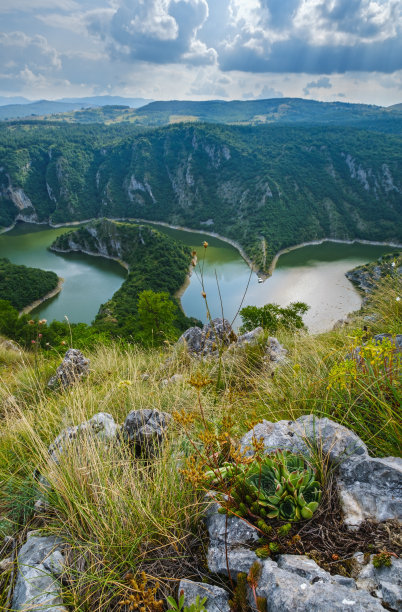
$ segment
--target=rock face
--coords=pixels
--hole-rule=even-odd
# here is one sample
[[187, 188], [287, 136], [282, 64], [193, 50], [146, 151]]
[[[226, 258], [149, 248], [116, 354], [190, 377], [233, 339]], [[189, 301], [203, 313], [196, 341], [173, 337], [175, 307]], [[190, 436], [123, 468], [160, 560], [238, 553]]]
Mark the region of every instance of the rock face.
[[115, 422], [112, 416], [107, 413], [98, 413], [89, 420], [79, 425], [66, 428], [59, 434], [49, 448], [50, 457], [57, 463], [60, 456], [64, 451], [70, 442], [76, 439], [80, 436], [87, 435], [93, 436], [99, 440], [108, 441], [112, 441], [116, 439], [119, 430], [119, 426]]
[[[266, 598], [268, 612], [344, 612], [348, 610], [362, 612], [379, 612], [387, 609], [402, 612], [402, 559], [393, 559], [391, 567], [374, 568], [372, 558], [366, 563], [363, 553], [357, 553], [355, 578], [329, 574], [307, 556], [283, 554], [274, 559], [260, 560], [252, 549], [256, 547], [258, 538], [257, 531], [246, 521], [218, 513], [219, 504], [215, 502], [209, 506], [205, 519], [210, 541], [207, 558], [208, 566], [211, 572], [228, 576], [235, 580], [240, 572], [248, 573], [253, 563], [257, 561], [262, 569], [256, 595]], [[262, 439], [267, 452], [280, 448], [302, 453], [308, 456], [312, 448], [321, 448], [322, 455], [337, 469], [336, 473], [347, 524], [354, 528], [366, 518], [382, 521], [391, 518], [402, 518], [402, 460], [396, 458], [374, 459], [369, 457], [366, 446], [358, 436], [344, 427], [326, 418], [319, 419], [309, 414], [294, 421], [282, 421], [275, 423], [264, 421], [245, 435], [242, 441], [242, 449], [252, 454], [252, 438]], [[252, 594], [249, 590], [249, 604], [253, 606]], [[215, 493], [211, 492], [208, 497], [213, 501]]]
[[26, 542], [22, 547], [18, 556], [18, 571], [11, 609], [19, 611], [37, 610], [41, 612], [67, 612], [60, 595], [61, 587], [57, 579], [63, 571], [63, 556], [60, 549], [61, 541], [52, 536], [43, 537], [37, 532], [30, 532]]
[[189, 580], [182, 580], [179, 585], [179, 593], [183, 592], [184, 596], [184, 605], [189, 606], [195, 602], [198, 595], [201, 601], [204, 597], [208, 598], [204, 605], [207, 612], [230, 612], [229, 599], [228, 593], [220, 587], [203, 583], [194, 582]]
[[75, 349], [68, 349], [62, 362], [56, 371], [56, 374], [50, 378], [48, 385], [51, 389], [59, 385], [64, 388], [66, 388], [78, 381], [89, 373], [89, 362], [79, 350]]
[[264, 420], [242, 438], [242, 450], [249, 449], [247, 454], [252, 454], [252, 438], [262, 439], [267, 452], [280, 448], [302, 453], [308, 456], [311, 448], [320, 448], [323, 457], [328, 459], [334, 467], [339, 467], [339, 491], [345, 515], [345, 523], [352, 528], [357, 527], [367, 518], [383, 521], [389, 519], [402, 519], [402, 461], [396, 458], [376, 459], [370, 457], [362, 440], [355, 434], [346, 428], [326, 418], [319, 419], [310, 414], [293, 421], [281, 421], [273, 423]]
[[137, 454], [141, 455], [145, 454], [150, 455], [154, 454], [159, 448], [162, 442], [172, 416], [167, 413], [156, 410], [148, 409], [143, 410], [135, 410], [129, 413], [123, 426], [123, 433], [129, 443], [133, 445]]

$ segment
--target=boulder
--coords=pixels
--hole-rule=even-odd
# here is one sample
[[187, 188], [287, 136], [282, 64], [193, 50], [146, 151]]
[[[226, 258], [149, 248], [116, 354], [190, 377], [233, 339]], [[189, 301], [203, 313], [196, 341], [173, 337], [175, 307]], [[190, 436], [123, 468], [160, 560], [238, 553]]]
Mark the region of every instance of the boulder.
[[286, 356], [288, 352], [279, 342], [276, 337], [269, 337], [267, 343], [266, 349], [266, 353], [270, 361], [278, 364], [282, 364], [286, 362]]
[[368, 456], [358, 457], [341, 463], [339, 470], [339, 491], [345, 517], [345, 523], [352, 528], [356, 528], [366, 519], [371, 518], [381, 522], [390, 519], [402, 520], [402, 459], [393, 457], [383, 458], [372, 458]]
[[207, 600], [204, 605], [207, 612], [230, 612], [229, 599], [228, 593], [223, 589], [217, 586], [196, 582], [189, 580], [181, 580], [179, 586], [179, 594], [184, 593], [184, 606], [189, 606], [195, 602], [198, 595], [201, 600], [207, 596]]
[[241, 347], [246, 345], [250, 345], [252, 346], [257, 345], [261, 338], [264, 332], [262, 327], [258, 327], [253, 330], [245, 333], [239, 336], [238, 337], [236, 342], [234, 346]]
[[62, 362], [55, 372], [57, 373], [48, 380], [48, 387], [55, 388], [58, 386], [66, 388], [77, 382], [89, 373], [89, 362], [79, 350], [75, 349], [68, 349]]
[[[385, 608], [381, 604], [379, 600], [371, 596], [366, 590], [355, 590], [341, 584], [336, 580], [330, 581], [323, 578], [317, 569], [312, 567], [310, 572], [306, 568], [306, 560], [302, 557], [299, 571], [297, 571], [297, 561], [291, 564], [289, 562], [285, 563], [286, 569], [280, 567], [277, 563], [270, 559], [261, 562], [262, 568], [261, 578], [258, 583], [257, 595], [266, 598], [268, 612], [344, 612], [348, 610], [355, 612], [384, 612]], [[252, 601], [250, 593], [249, 600]], [[305, 576], [301, 575], [305, 571]]]
[[367, 590], [372, 594], [382, 600], [388, 605], [390, 609], [398, 612], [402, 612], [402, 559], [392, 559], [392, 565], [388, 567], [375, 568], [372, 562], [375, 555], [371, 555], [369, 563], [361, 567], [359, 574], [356, 581], [358, 588]]
[[204, 325], [202, 329], [195, 327], [190, 328], [184, 332], [178, 341], [178, 344], [185, 344], [190, 353], [201, 356], [213, 355], [218, 353], [221, 346], [227, 347], [238, 339], [227, 319], [217, 318]]
[[21, 548], [18, 555], [18, 572], [12, 602], [12, 609], [16, 611], [40, 610], [40, 612], [67, 612], [61, 598], [61, 586], [56, 577], [62, 573], [64, 559], [61, 550], [62, 542], [54, 536], [41, 536], [39, 532], [29, 532], [26, 543]]
[[60, 456], [70, 442], [82, 435], [90, 435], [100, 440], [108, 442], [113, 441], [117, 438], [119, 427], [115, 422], [113, 418], [110, 414], [101, 412], [96, 414], [89, 420], [76, 426], [72, 426], [65, 429], [59, 434], [49, 448], [50, 457], [57, 463]]
[[128, 415], [123, 426], [123, 434], [127, 441], [134, 447], [137, 454], [142, 455], [151, 455], [158, 451], [162, 443], [167, 430], [168, 425], [172, 418], [170, 414], [156, 410], [149, 409], [131, 411]]
[[397, 458], [374, 459], [369, 456], [366, 445], [357, 435], [345, 427], [326, 418], [317, 418], [312, 415], [305, 415], [294, 421], [281, 421], [274, 423], [265, 420], [257, 425], [242, 438], [241, 446], [250, 456], [253, 452], [252, 447], [253, 436], [258, 440], [262, 439], [267, 453], [278, 448], [290, 450], [308, 457], [313, 449], [318, 449], [324, 460], [329, 460], [333, 467], [338, 468], [338, 486], [344, 513], [345, 523], [351, 528], [356, 528], [367, 518], [379, 521], [402, 518], [402, 460]]

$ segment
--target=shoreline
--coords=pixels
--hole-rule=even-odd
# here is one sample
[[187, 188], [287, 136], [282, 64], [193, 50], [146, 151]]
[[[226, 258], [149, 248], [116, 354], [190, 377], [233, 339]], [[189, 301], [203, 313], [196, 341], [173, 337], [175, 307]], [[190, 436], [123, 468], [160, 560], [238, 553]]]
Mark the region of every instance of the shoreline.
[[[303, 247], [319, 245], [328, 242], [343, 244], [363, 244], [375, 246], [388, 246], [402, 250], [402, 243], [373, 241], [362, 239], [345, 240], [333, 238], [324, 238], [301, 243], [279, 250], [275, 255], [270, 265], [267, 273], [261, 272], [251, 259], [247, 255], [241, 245], [236, 241], [213, 232], [205, 230], [188, 228], [183, 226], [170, 224], [166, 222], [143, 219], [143, 218], [120, 217], [116, 218], [102, 217], [96, 217], [77, 221], [55, 224], [50, 221], [42, 222], [16, 220], [11, 226], [0, 230], [0, 235], [12, 230], [19, 221], [36, 225], [48, 225], [51, 229], [56, 229], [64, 227], [74, 227], [104, 218], [111, 221], [132, 222], [160, 226], [182, 231], [210, 236], [218, 239], [234, 247], [252, 271], [262, 278], [265, 282], [272, 275], [279, 259], [281, 255]], [[129, 269], [127, 264], [119, 259], [98, 254], [82, 251], [85, 254], [104, 257], [116, 261], [127, 270]], [[63, 251], [59, 250], [59, 252], [75, 252], [73, 251]]]
[[60, 293], [64, 282], [64, 278], [58, 276], [58, 283], [56, 287], [51, 291], [41, 298], [24, 307], [19, 313], [19, 317], [24, 314], [27, 314], [42, 304], [46, 301], [54, 297]]
[[83, 249], [69, 249], [67, 250], [53, 247], [49, 247], [49, 250], [56, 253], [62, 253], [66, 254], [71, 253], [81, 253], [92, 256], [96, 257], [100, 257], [111, 260], [116, 262], [120, 265], [129, 273], [129, 265], [124, 261], [116, 257], [105, 255], [104, 254], [91, 252]]

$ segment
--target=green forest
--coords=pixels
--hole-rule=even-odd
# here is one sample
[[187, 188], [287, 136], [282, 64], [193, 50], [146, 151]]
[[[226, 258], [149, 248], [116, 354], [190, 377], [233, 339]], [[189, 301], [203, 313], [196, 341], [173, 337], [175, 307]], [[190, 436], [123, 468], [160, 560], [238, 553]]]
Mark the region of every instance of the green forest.
[[194, 319], [186, 317], [180, 307], [178, 301], [174, 296], [184, 283], [189, 270], [191, 259], [191, 252], [189, 248], [170, 238], [151, 227], [111, 221], [103, 219], [91, 223], [83, 227], [64, 234], [58, 237], [51, 247], [52, 250], [66, 252], [78, 249], [87, 252], [106, 255], [120, 260], [129, 266], [127, 278], [119, 289], [107, 303], [101, 306], [94, 323], [96, 329], [124, 337], [139, 338], [143, 336], [143, 320], [138, 315], [138, 300], [143, 291], [166, 294], [173, 307], [173, 336], [177, 337], [180, 333], [195, 323]]
[[324, 237], [402, 242], [402, 136], [351, 127], [300, 125], [279, 125], [241, 126], [194, 123], [172, 125], [156, 129], [141, 128], [131, 124], [97, 125], [76, 125], [28, 121], [0, 124], [0, 225], [8, 227], [17, 217], [32, 221], [49, 221], [55, 224], [103, 217], [162, 221], [195, 229], [207, 229], [238, 242], [262, 272], [266, 272], [274, 256], [281, 248]]
[[0, 300], [7, 300], [15, 309], [20, 310], [43, 297], [57, 287], [58, 283], [58, 276], [53, 272], [27, 267], [23, 265], [17, 265], [10, 263], [8, 259], [4, 258], [0, 258]]

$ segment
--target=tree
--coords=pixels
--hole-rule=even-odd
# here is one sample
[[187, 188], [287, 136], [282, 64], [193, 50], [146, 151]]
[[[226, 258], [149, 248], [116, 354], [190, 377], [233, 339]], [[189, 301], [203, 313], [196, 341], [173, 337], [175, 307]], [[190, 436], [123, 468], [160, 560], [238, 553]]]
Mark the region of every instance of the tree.
[[175, 338], [177, 334], [177, 330], [173, 327], [177, 307], [167, 292], [155, 292], [151, 290], [145, 290], [140, 293], [138, 300], [138, 318], [140, 330], [138, 335], [142, 342], [147, 345], [159, 345], [165, 340], [171, 340]]
[[271, 332], [276, 332], [278, 328], [291, 329], [301, 329], [305, 327], [301, 316], [306, 313], [310, 306], [303, 302], [295, 302], [284, 308], [281, 307], [276, 304], [267, 304], [261, 307], [253, 306], [247, 306], [240, 311], [241, 318], [243, 323], [241, 327], [242, 332], [250, 331], [259, 326]]

